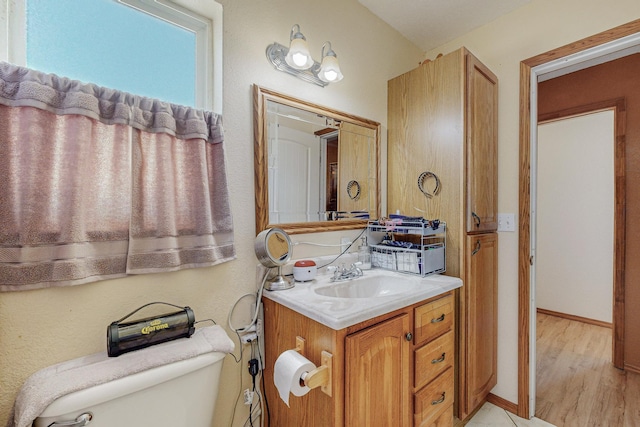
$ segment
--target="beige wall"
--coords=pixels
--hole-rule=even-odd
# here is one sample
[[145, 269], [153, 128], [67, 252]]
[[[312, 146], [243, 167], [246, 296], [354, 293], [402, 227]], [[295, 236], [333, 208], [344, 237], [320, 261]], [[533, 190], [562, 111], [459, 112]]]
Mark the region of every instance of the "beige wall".
[[[253, 153], [251, 84], [256, 84], [381, 122], [386, 132], [386, 87], [388, 79], [417, 65], [423, 53], [354, 0], [334, 0], [319, 2], [312, 0], [223, 0], [224, 14], [224, 94], [223, 111], [228, 174], [238, 259], [213, 268], [190, 270], [168, 274], [139, 276], [72, 287], [0, 294], [0, 425], [4, 425], [14, 397], [25, 378], [36, 370], [57, 362], [105, 350], [107, 325], [142, 304], [157, 300], [192, 306], [198, 319], [212, 318], [226, 327], [228, 311], [241, 295], [254, 291], [256, 284], [253, 272], [257, 261], [253, 251], [254, 227]], [[343, 68], [344, 80], [325, 88], [309, 84], [273, 69], [265, 57], [266, 46], [275, 41], [287, 45], [291, 26], [299, 23], [309, 43], [314, 58], [319, 59], [322, 42], [330, 40]], [[240, 372], [244, 374], [243, 389], [250, 385], [245, 362], [238, 365], [228, 356], [223, 367], [222, 389], [218, 399], [215, 426], [230, 426], [233, 408], [240, 386], [238, 378]], [[299, 240], [312, 240], [339, 244], [341, 236], [354, 233], [329, 233], [295, 237]], [[242, 426], [248, 414], [247, 407], [240, 402], [233, 426]], [[297, 246], [294, 252], [296, 258], [321, 253], [310, 246]], [[0, 24], [4, 18], [4, 0], [0, 5]], [[338, 249], [325, 249], [322, 253], [334, 253]]]
[[[427, 53], [427, 57], [432, 59], [440, 52], [447, 53], [465, 45], [499, 77], [499, 212], [518, 213], [519, 79], [520, 61], [628, 22], [640, 18], [640, 3], [636, 0], [533, 0], [525, 6], [511, 13]], [[499, 237], [499, 285], [498, 382], [492, 393], [517, 404], [518, 286], [518, 232], [500, 232]]]

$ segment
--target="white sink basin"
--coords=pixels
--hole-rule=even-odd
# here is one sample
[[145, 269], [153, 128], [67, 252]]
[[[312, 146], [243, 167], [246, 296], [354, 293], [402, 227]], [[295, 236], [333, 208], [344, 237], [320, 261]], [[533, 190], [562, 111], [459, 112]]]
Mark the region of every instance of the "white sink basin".
[[365, 298], [382, 297], [394, 295], [412, 290], [415, 286], [413, 283], [393, 278], [378, 276], [368, 276], [364, 276], [353, 280], [338, 282], [333, 282], [332, 284], [315, 288], [314, 292], [319, 295], [323, 296], [339, 298]]
[[346, 281], [330, 282], [332, 275], [328, 273], [318, 275], [313, 281], [298, 283], [291, 289], [265, 292], [263, 296], [279, 303], [328, 327], [338, 330], [429, 298], [433, 297], [462, 286], [460, 278], [438, 275], [423, 277], [415, 275], [397, 273], [379, 269], [364, 270], [364, 276]]

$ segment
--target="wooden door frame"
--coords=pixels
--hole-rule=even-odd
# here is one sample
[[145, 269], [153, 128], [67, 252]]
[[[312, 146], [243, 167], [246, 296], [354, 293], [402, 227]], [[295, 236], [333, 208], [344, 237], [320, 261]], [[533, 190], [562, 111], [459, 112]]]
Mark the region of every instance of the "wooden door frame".
[[[533, 57], [520, 62], [520, 96], [519, 163], [520, 167], [519, 188], [519, 255], [518, 268], [519, 272], [518, 361], [518, 416], [529, 419], [532, 414], [529, 403], [530, 375], [530, 366], [531, 292], [530, 288], [531, 258], [530, 248], [531, 240], [530, 230], [531, 164], [531, 108], [532, 68], [552, 62], [564, 57], [591, 49], [640, 32], [640, 19]], [[615, 233], [617, 254], [614, 263], [614, 324], [619, 326], [614, 331], [615, 340], [624, 340], [619, 329], [624, 327], [624, 245], [620, 243], [617, 232], [620, 227], [616, 227]], [[621, 161], [616, 155], [616, 193], [621, 184], [624, 191], [624, 180], [618, 177], [619, 164], [622, 163], [622, 170], [624, 174], [624, 157]], [[621, 221], [617, 216], [616, 223], [624, 225], [624, 201], [616, 198], [616, 217], [621, 210], [623, 216]], [[620, 143], [616, 137], [616, 149]], [[617, 311], [621, 318], [615, 319]], [[615, 359], [614, 363], [621, 361]]]

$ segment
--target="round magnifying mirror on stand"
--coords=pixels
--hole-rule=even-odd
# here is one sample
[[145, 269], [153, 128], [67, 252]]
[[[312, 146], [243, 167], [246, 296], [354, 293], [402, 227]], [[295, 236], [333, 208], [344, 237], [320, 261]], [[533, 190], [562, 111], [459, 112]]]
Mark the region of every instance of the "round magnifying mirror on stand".
[[263, 231], [258, 234], [255, 240], [255, 252], [258, 259], [265, 267], [271, 268], [278, 267], [277, 275], [266, 279], [265, 289], [270, 290], [282, 290], [292, 288], [294, 284], [293, 280], [286, 279], [281, 273], [281, 268], [290, 260], [292, 251], [292, 243], [288, 234], [279, 228], [271, 228]]

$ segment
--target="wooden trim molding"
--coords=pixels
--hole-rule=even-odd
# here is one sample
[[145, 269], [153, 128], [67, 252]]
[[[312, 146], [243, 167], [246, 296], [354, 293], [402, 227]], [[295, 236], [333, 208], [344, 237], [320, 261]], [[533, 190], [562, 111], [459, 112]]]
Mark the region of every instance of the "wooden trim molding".
[[[519, 299], [519, 309], [518, 332], [519, 336], [518, 357], [519, 367], [518, 390], [518, 417], [529, 418], [529, 389], [530, 381], [529, 377], [530, 325], [530, 282], [529, 278], [530, 270], [530, 215], [530, 150], [531, 146], [530, 135], [530, 103], [531, 68], [535, 67], [575, 53], [580, 52], [640, 32], [640, 19], [595, 35], [522, 61], [520, 67], [520, 116], [519, 179], [519, 212], [520, 216], [519, 237]], [[615, 273], [617, 277], [620, 273], [617, 269]], [[619, 183], [616, 177], [616, 188]], [[615, 295], [616, 301], [619, 295]]]
[[519, 207], [519, 294], [518, 303], [519, 307], [518, 332], [519, 339], [518, 352], [518, 410], [517, 415], [523, 418], [529, 419], [529, 390], [530, 386], [529, 369], [530, 362], [529, 358], [530, 352], [530, 269], [531, 265], [530, 242], [530, 129], [530, 90], [531, 66], [523, 62], [520, 67], [520, 150]]
[[583, 317], [555, 311], [540, 308], [536, 308], [537, 313], [556, 317], [564, 319], [576, 321], [591, 325], [593, 325], [607, 328], [612, 329], [613, 326], [612, 323]]
[[[514, 414], [518, 414], [518, 407], [516, 404], [496, 395], [489, 393], [487, 396], [486, 401], [510, 413]], [[464, 421], [454, 416], [454, 420], [453, 427], [461, 427], [465, 425], [479, 412], [483, 405], [482, 404], [477, 406], [475, 410], [470, 413]]]
[[490, 393], [487, 397], [487, 402], [488, 402], [509, 412], [513, 414], [518, 414], [518, 405], [503, 398], [494, 394]]
[[539, 65], [551, 62], [557, 59], [565, 57], [569, 55], [584, 51], [636, 33], [640, 32], [640, 18], [625, 24], [569, 44], [561, 47], [533, 57], [521, 62], [532, 68]]
[[[539, 124], [567, 118], [598, 112], [600, 111], [613, 110], [621, 114], [626, 115], [626, 100], [623, 96], [615, 99], [606, 100], [578, 106], [562, 110], [549, 112], [544, 114], [539, 114], [538, 119]], [[616, 136], [620, 134], [625, 135], [625, 128], [619, 128], [620, 123], [615, 122], [616, 128], [614, 129]]]
[[630, 372], [637, 374], [640, 374], [640, 368], [638, 367], [626, 364], [624, 366], [624, 370]]

